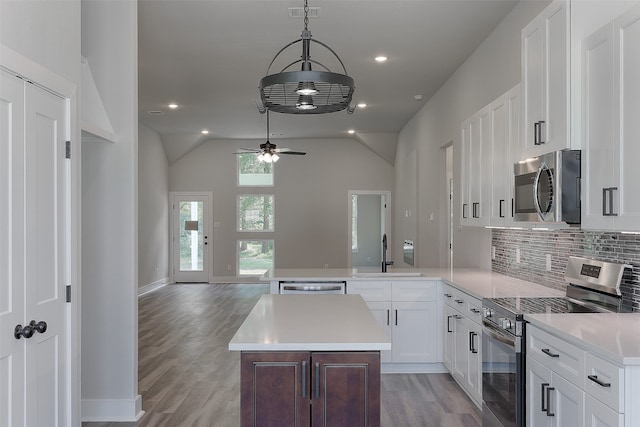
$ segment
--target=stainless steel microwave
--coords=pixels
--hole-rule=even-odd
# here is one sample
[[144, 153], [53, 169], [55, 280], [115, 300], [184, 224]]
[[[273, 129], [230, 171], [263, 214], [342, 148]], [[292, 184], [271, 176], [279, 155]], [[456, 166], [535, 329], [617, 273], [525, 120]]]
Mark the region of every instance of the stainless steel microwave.
[[562, 222], [570, 224], [579, 224], [581, 219], [580, 212], [580, 187], [581, 171], [580, 150], [564, 150], [550, 153], [515, 163], [514, 168], [514, 219], [518, 221], [541, 222]]

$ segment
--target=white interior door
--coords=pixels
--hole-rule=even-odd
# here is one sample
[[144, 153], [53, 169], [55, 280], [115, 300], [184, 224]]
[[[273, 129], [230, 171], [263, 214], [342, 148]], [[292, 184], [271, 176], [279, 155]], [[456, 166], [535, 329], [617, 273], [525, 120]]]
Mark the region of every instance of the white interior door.
[[67, 101], [2, 71], [0, 77], [2, 124], [1, 128], [2, 171], [0, 175], [0, 196], [2, 200], [0, 211], [1, 256], [0, 301], [0, 349], [0, 426], [58, 426], [67, 424], [68, 366], [69, 357], [66, 318], [66, 286], [70, 269], [69, 240], [70, 180], [69, 166], [66, 157], [66, 142], [69, 129]]
[[209, 282], [211, 258], [210, 248], [212, 243], [211, 213], [212, 209], [211, 203], [212, 197], [211, 193], [171, 193], [172, 221], [172, 250], [173, 280], [178, 283], [191, 282]]

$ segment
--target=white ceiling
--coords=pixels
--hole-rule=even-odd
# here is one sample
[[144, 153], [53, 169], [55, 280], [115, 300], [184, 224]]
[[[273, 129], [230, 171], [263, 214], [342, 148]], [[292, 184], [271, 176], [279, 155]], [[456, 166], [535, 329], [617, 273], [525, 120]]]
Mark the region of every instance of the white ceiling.
[[[289, 17], [288, 7], [302, 7], [304, 1], [266, 0], [140, 0], [138, 4], [139, 40], [139, 121], [161, 134], [171, 162], [205, 139], [265, 139], [265, 116], [258, 113], [256, 104], [260, 99], [257, 87], [274, 55], [288, 43], [300, 37], [303, 20]], [[309, 7], [320, 7], [319, 17], [310, 19], [309, 28], [314, 38], [328, 45], [339, 55], [356, 84], [354, 102], [364, 102], [369, 105], [349, 116], [345, 111], [320, 115], [271, 114], [272, 140], [302, 138], [345, 138], [347, 129], [355, 129], [357, 133], [397, 133], [488, 35], [518, 1], [508, 0], [309, 0]], [[375, 64], [373, 57], [385, 54], [390, 59], [384, 64]], [[300, 55], [297, 47], [292, 53], [290, 62], [296, 60]], [[179, 104], [179, 109], [171, 110], [166, 106], [172, 102]], [[313, 44], [311, 55], [320, 53], [320, 48]], [[199, 133], [203, 128], [211, 132], [205, 137]], [[148, 111], [162, 111], [163, 115], [150, 115]], [[413, 100], [417, 94], [424, 96], [422, 101]]]

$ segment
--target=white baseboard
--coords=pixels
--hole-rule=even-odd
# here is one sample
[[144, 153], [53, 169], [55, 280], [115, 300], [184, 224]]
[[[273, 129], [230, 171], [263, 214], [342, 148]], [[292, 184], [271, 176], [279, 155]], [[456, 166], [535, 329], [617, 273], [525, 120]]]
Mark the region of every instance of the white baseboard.
[[138, 288], [138, 296], [140, 296], [149, 292], [151, 292], [160, 288], [168, 284], [169, 282], [169, 278], [167, 277], [162, 279], [161, 279], [151, 283]]
[[108, 399], [83, 399], [81, 403], [81, 418], [83, 422], [134, 422], [139, 420], [144, 414], [142, 407], [142, 395], [137, 395], [135, 399], [131, 400], [125, 399], [112, 400]]

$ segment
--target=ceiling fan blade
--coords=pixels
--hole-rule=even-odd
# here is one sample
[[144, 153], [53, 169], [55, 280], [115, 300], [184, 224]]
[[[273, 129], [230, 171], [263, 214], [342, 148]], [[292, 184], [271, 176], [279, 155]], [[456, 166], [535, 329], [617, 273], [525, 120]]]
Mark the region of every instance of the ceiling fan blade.
[[292, 151], [282, 151], [284, 152], [279, 152], [279, 154], [290, 155], [304, 155], [308, 154], [306, 152]]

